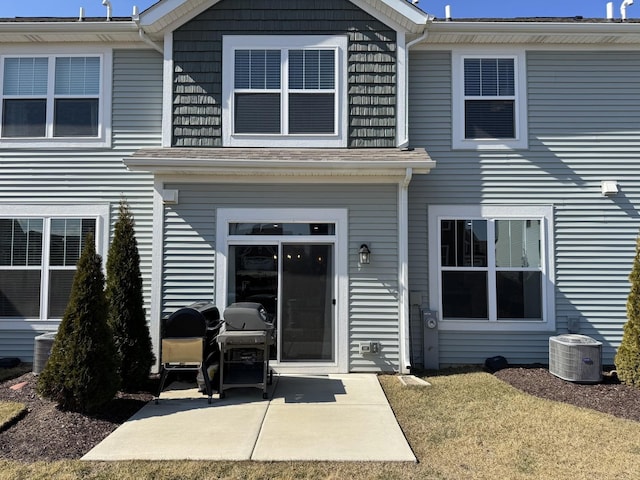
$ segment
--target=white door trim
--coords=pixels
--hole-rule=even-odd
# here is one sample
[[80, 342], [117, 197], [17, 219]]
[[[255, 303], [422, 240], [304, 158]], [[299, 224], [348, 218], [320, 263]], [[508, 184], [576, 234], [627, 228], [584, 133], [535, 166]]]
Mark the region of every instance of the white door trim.
[[[290, 363], [274, 367], [278, 372], [297, 373], [348, 373], [349, 369], [348, 266], [348, 209], [244, 208], [221, 208], [216, 210], [216, 268], [215, 281], [216, 303], [223, 311], [226, 306], [227, 290], [227, 264], [229, 240], [228, 225], [233, 222], [246, 223], [254, 222], [259, 223], [273, 222], [278, 223], [335, 223], [336, 233], [332, 238], [335, 246], [334, 265], [336, 288], [335, 320], [336, 324], [336, 357], [333, 363]], [[287, 240], [306, 241], [321, 243], [330, 238], [318, 236], [298, 236], [294, 237], [278, 237], [277, 241]], [[277, 238], [270, 236], [258, 236], [254, 238], [243, 236], [240, 242], [267, 243]]]

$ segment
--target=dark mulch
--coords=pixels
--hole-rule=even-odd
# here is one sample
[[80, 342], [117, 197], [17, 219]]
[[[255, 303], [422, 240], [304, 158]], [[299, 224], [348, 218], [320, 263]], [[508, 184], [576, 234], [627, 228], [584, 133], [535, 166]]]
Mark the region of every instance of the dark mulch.
[[640, 388], [636, 388], [619, 383], [615, 374], [605, 374], [601, 384], [581, 384], [565, 381], [551, 374], [544, 368], [506, 368], [495, 373], [496, 377], [531, 395], [595, 410], [622, 418], [640, 422]]
[[[0, 433], [0, 459], [14, 460], [30, 462], [44, 460], [79, 459], [137, 411], [154, 396], [148, 391], [134, 393], [120, 393], [98, 413], [92, 416], [58, 409], [55, 403], [38, 396], [35, 390], [36, 378], [32, 373], [27, 373], [19, 377], [0, 384], [0, 401], [11, 401], [25, 404], [28, 410], [27, 414], [13, 426]], [[13, 390], [9, 387], [26, 382], [20, 390]]]
[[[0, 459], [29, 462], [45, 460], [78, 459], [96, 445], [152, 398], [155, 385], [151, 381], [149, 390], [136, 393], [121, 393], [98, 414], [93, 416], [59, 410], [54, 403], [39, 397], [35, 391], [36, 379], [30, 372], [15, 379], [0, 383], [0, 401], [12, 401], [26, 404], [29, 412], [14, 425], [0, 433]], [[551, 375], [545, 368], [506, 368], [495, 373], [496, 377], [531, 395], [572, 404], [640, 422], [640, 390], [620, 384], [613, 376], [607, 376], [602, 384], [585, 385], [568, 382]], [[13, 390], [9, 387], [26, 382], [20, 390]]]

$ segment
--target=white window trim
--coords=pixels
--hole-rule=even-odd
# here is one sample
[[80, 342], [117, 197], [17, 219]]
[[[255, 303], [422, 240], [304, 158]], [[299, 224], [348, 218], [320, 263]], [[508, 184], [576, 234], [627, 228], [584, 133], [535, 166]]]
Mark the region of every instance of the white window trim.
[[[76, 47], [66, 48], [43, 47], [35, 51], [30, 48], [16, 48], [6, 49], [0, 57], [0, 97], [4, 98], [2, 90], [4, 83], [4, 59], [20, 57], [45, 57], [50, 59], [47, 101], [47, 116], [46, 137], [2, 138], [2, 123], [0, 120], [0, 149], [9, 148], [54, 148], [106, 148], [111, 147], [112, 117], [112, 87], [113, 57], [111, 49], [91, 47], [81, 49]], [[51, 107], [55, 98], [53, 81], [56, 72], [52, 70], [54, 57], [101, 57], [101, 80], [99, 96], [98, 137], [53, 137], [53, 113]]]
[[[348, 41], [346, 36], [244, 36], [224, 35], [223, 40], [223, 95], [222, 99], [223, 113], [222, 129], [224, 146], [259, 147], [346, 147], [348, 134], [347, 129], [347, 49]], [[300, 49], [313, 47], [322, 48], [336, 48], [335, 110], [336, 114], [336, 132], [332, 134], [237, 134], [233, 133], [234, 117], [234, 53], [236, 49]], [[286, 102], [286, 98], [282, 98], [282, 102]]]
[[[489, 50], [485, 49], [456, 50], [452, 52], [452, 143], [453, 149], [482, 150], [528, 149], [527, 101], [526, 78], [526, 51], [518, 49], [493, 49]], [[464, 82], [464, 58], [514, 58], [515, 91], [515, 139], [465, 139], [465, 105]]]
[[[556, 324], [555, 313], [555, 282], [553, 232], [553, 207], [548, 205], [505, 205], [499, 206], [485, 205], [433, 205], [428, 207], [429, 243], [429, 289], [430, 309], [438, 312], [440, 330], [449, 331], [555, 331]], [[506, 321], [493, 319], [489, 320], [446, 320], [442, 319], [441, 279], [440, 260], [440, 220], [449, 218], [472, 219], [541, 219], [541, 233], [542, 239], [541, 252], [543, 285], [542, 290], [542, 303], [543, 320], [530, 321], [526, 320]], [[495, 295], [489, 295], [488, 302], [495, 304]]]
[[0, 330], [10, 330], [30, 328], [37, 331], [54, 330], [61, 319], [49, 319], [48, 314], [49, 270], [49, 253], [51, 220], [59, 218], [96, 218], [96, 226], [95, 244], [97, 253], [103, 258], [103, 269], [106, 265], [106, 255], [109, 242], [109, 224], [110, 206], [105, 204], [91, 204], [79, 205], [61, 204], [57, 205], [19, 204], [0, 204], [0, 218], [40, 218], [44, 219], [43, 253], [41, 269], [42, 273], [40, 299], [40, 317], [24, 319], [20, 318], [0, 318]]
[[216, 276], [215, 280], [216, 304], [225, 306], [227, 295], [228, 243], [257, 244], [271, 241], [280, 242], [288, 237], [276, 236], [233, 236], [228, 233], [230, 223], [272, 222], [283, 223], [334, 223], [336, 227], [335, 236], [295, 236], [297, 242], [320, 242], [332, 238], [335, 250], [335, 258], [336, 294], [337, 304], [334, 312], [336, 325], [334, 344], [336, 354], [334, 362], [297, 362], [273, 363], [279, 372], [302, 373], [348, 373], [349, 368], [348, 267], [347, 249], [348, 237], [348, 209], [325, 209], [267, 208], [261, 209], [221, 208], [216, 210]]

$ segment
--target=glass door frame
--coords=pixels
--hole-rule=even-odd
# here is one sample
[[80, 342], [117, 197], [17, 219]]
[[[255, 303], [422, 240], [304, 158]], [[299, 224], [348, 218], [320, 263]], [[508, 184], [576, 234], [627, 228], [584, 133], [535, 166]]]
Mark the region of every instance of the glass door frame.
[[[344, 209], [290, 209], [244, 208], [239, 209], [221, 208], [216, 210], [216, 270], [215, 281], [216, 303], [222, 312], [227, 305], [228, 281], [228, 257], [230, 245], [278, 245], [295, 243], [304, 244], [330, 244], [334, 246], [333, 270], [334, 274], [334, 293], [336, 301], [333, 314], [334, 320], [334, 342], [335, 360], [330, 362], [283, 362], [273, 361], [269, 364], [278, 372], [285, 373], [348, 373], [349, 330], [348, 325], [348, 254], [347, 250], [348, 236], [348, 211]], [[233, 236], [229, 234], [229, 224], [234, 223], [331, 223], [335, 224], [335, 235], [259, 235], [253, 236], [249, 235]]]

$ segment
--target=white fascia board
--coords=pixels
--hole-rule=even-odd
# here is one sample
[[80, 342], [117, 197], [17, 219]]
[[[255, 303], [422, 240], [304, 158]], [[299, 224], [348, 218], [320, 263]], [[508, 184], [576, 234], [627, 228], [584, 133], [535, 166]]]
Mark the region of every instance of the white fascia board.
[[639, 27], [637, 23], [631, 23], [609, 22], [603, 23], [587, 22], [581, 23], [559, 22], [542, 22], [476, 21], [469, 22], [461, 21], [435, 21], [430, 24], [429, 30], [434, 33], [448, 32], [457, 33], [508, 33], [567, 34], [615, 34], [632, 33], [637, 34]]
[[389, 5], [397, 3], [404, 4], [408, 4], [407, 0], [400, 0], [400, 2], [380, 0], [349, 0], [356, 6], [394, 30], [398, 32], [403, 31], [409, 33], [422, 33], [427, 22], [431, 17], [409, 4], [412, 10], [417, 10], [417, 13], [424, 15], [414, 15], [408, 18], [405, 13]]
[[284, 170], [288, 174], [296, 174], [305, 175], [311, 173], [315, 175], [319, 173], [326, 175], [362, 175], [367, 176], [379, 174], [387, 175], [391, 174], [404, 176], [407, 168], [411, 168], [415, 173], [427, 173], [435, 166], [436, 162], [431, 160], [419, 161], [380, 161], [363, 163], [362, 161], [299, 161], [295, 160], [291, 161], [281, 160], [276, 161], [258, 160], [218, 159], [214, 161], [207, 159], [164, 158], [164, 159], [136, 157], [128, 157], [123, 159], [128, 169], [134, 171], [147, 171], [158, 174], [179, 173], [215, 173], [232, 172], [236, 175], [246, 172], [251, 174], [259, 172], [266, 175], [282, 175]]
[[33, 45], [49, 43], [65, 43], [69, 42], [80, 43], [94, 42], [105, 43], [129, 42], [141, 43], [138, 34], [138, 29], [133, 21], [91, 22], [81, 22], [77, 21], [69, 22], [0, 22], [0, 43], [6, 44], [11, 43], [20, 43]]
[[43, 33], [84, 33], [88, 32], [97, 34], [102, 33], [108, 34], [119, 33], [129, 33], [133, 31], [137, 32], [137, 27], [133, 21], [105, 21], [101, 22], [89, 21], [75, 21], [37, 22], [0, 22], [0, 33], [29, 33], [35, 35]]
[[429, 14], [421, 10], [409, 1], [405, 0], [377, 0], [381, 3], [396, 11], [407, 19], [418, 25], [424, 25], [432, 18]]
[[146, 32], [155, 33], [165, 30], [172, 30], [185, 23], [220, 1], [221, 0], [165, 0], [157, 3], [140, 14], [140, 24]]
[[[162, 0], [140, 14], [140, 24], [147, 32], [156, 33], [169, 27], [174, 28], [182, 24], [219, 2], [219, 0]], [[398, 22], [385, 13], [385, 9], [394, 13], [412, 25], [410, 31], [414, 33], [422, 31], [425, 24], [433, 18], [406, 0], [350, 0], [356, 5], [397, 30], [406, 28], [401, 27]]]

